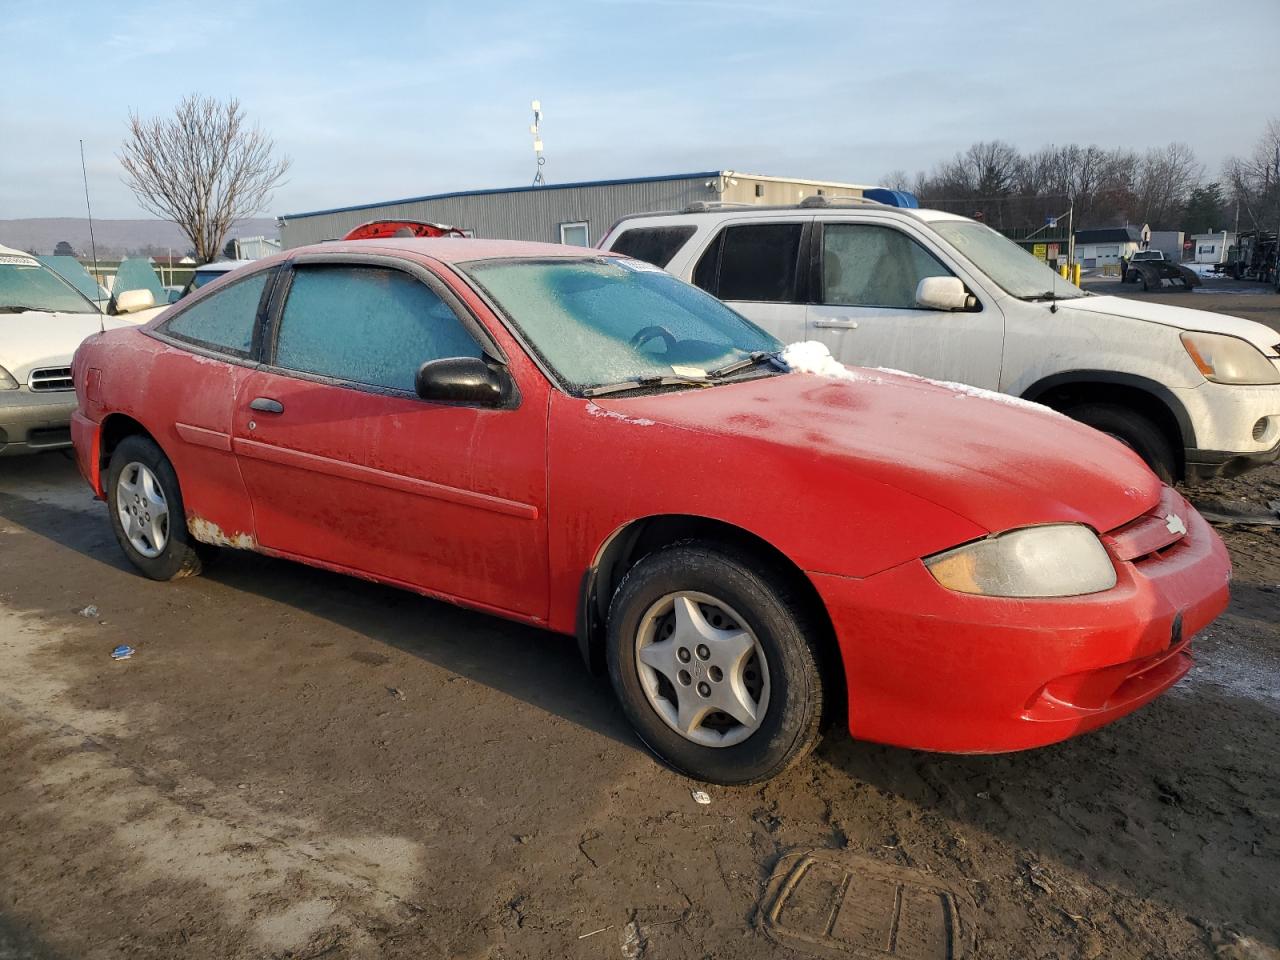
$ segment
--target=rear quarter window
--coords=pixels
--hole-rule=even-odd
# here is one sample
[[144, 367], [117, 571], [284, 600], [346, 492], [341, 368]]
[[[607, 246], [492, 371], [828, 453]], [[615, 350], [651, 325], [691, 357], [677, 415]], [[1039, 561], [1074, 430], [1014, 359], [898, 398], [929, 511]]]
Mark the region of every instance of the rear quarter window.
[[665, 268], [676, 254], [696, 231], [696, 227], [689, 225], [682, 226], [638, 227], [624, 231], [614, 242], [611, 248], [612, 251]]
[[248, 357], [253, 349], [254, 332], [260, 305], [267, 282], [274, 272], [270, 269], [264, 269], [235, 283], [220, 289], [183, 310], [165, 323], [161, 329], [170, 336], [218, 351], [242, 357]]

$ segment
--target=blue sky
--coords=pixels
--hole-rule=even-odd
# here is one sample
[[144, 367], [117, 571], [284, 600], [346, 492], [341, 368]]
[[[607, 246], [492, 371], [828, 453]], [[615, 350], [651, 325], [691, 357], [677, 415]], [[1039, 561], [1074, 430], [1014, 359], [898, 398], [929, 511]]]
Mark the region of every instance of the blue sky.
[[[526, 184], [533, 178], [529, 101], [542, 99], [549, 182], [732, 168], [757, 173], [875, 183], [890, 169], [922, 170], [978, 139], [1005, 139], [1024, 149], [1072, 141], [1138, 148], [1179, 140], [1190, 143], [1213, 175], [1226, 155], [1248, 151], [1268, 116], [1251, 103], [1230, 105], [1229, 90], [1271, 89], [1272, 115], [1280, 115], [1280, 1], [1236, 0], [1230, 19], [1205, 2], [1127, 0], [1090, 6], [1020, 2], [633, 0], [437, 3], [330, 2], [181, 4], [0, 2], [7, 93], [0, 100], [0, 218], [83, 215], [77, 139], [85, 138], [96, 216], [144, 216], [122, 181], [116, 155], [130, 111], [161, 114], [187, 92], [237, 97], [295, 164], [266, 213], [275, 214], [454, 190]], [[1157, 95], [1136, 104], [1129, 94], [1140, 87]]]

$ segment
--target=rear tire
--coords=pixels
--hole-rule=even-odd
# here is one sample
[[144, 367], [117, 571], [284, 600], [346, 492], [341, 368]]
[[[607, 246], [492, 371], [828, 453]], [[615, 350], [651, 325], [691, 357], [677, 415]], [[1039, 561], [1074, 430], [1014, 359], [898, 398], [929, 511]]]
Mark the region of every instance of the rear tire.
[[156, 443], [146, 436], [134, 435], [123, 439], [111, 455], [106, 486], [108, 511], [117, 540], [131, 563], [145, 575], [153, 580], [168, 581], [201, 573], [204, 549], [189, 534], [179, 484], [171, 463]]
[[[717, 546], [684, 541], [643, 557], [625, 576], [611, 602], [607, 627], [607, 656], [610, 679], [624, 712], [643, 742], [664, 761], [692, 778], [722, 784], [745, 784], [771, 779], [806, 756], [819, 740], [824, 700], [823, 676], [810, 638], [817, 636], [803, 606], [788, 588], [786, 576], [753, 556]], [[718, 702], [733, 703], [731, 710], [743, 716], [743, 703], [750, 718], [746, 723], [713, 706]], [[707, 708], [710, 712], [681, 731], [681, 720]], [[690, 623], [709, 637], [705, 647]], [[674, 607], [685, 603], [683, 617]]]
[[1064, 411], [1069, 417], [1108, 434], [1126, 445], [1141, 457], [1163, 483], [1174, 484], [1177, 470], [1177, 462], [1172, 444], [1162, 430], [1147, 417], [1129, 408], [1114, 404], [1090, 403], [1077, 406]]

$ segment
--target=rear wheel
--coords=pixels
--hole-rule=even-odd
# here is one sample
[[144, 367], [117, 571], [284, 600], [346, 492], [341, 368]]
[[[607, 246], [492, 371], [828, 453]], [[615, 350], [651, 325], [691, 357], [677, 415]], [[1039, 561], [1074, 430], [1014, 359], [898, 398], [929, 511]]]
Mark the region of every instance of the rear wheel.
[[136, 435], [127, 437], [117, 446], [110, 459], [106, 488], [110, 519], [117, 539], [128, 558], [142, 573], [155, 580], [166, 581], [200, 573], [202, 551], [188, 532], [184, 508], [176, 475], [170, 462], [154, 441]]
[[1108, 434], [1134, 450], [1163, 482], [1170, 484], [1174, 482], [1177, 466], [1172, 443], [1161, 429], [1147, 417], [1127, 407], [1103, 403], [1088, 403], [1065, 410], [1068, 416]]
[[750, 558], [730, 550], [684, 542], [647, 555], [626, 574], [611, 603], [607, 634], [609, 676], [627, 717], [643, 741], [666, 762], [693, 778], [724, 784], [752, 783], [773, 777], [804, 757], [818, 741], [824, 701], [823, 680], [804, 610], [786, 587], [785, 577]]

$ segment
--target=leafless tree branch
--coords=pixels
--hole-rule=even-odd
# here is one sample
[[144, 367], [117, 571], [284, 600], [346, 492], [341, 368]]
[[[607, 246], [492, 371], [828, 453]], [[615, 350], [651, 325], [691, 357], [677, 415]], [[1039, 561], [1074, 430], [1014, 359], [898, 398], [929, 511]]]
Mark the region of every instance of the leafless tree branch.
[[256, 125], [250, 126], [237, 99], [222, 102], [212, 97], [189, 95], [180, 102], [171, 116], [144, 119], [131, 111], [128, 135], [118, 156], [125, 171], [125, 181], [146, 211], [178, 225], [191, 241], [197, 262], [206, 263], [217, 257], [228, 231], [238, 221], [252, 216], [265, 208], [274, 189], [282, 183], [292, 161], [275, 155], [275, 142]]

